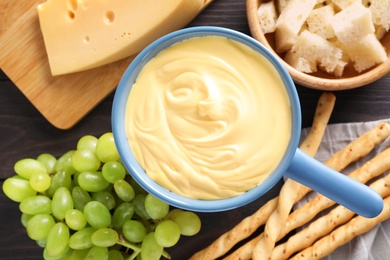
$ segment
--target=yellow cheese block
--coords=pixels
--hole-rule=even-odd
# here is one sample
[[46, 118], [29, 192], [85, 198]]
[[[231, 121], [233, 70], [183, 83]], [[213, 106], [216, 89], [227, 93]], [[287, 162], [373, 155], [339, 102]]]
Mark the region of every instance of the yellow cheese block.
[[66, 74], [94, 68], [136, 54], [154, 40], [172, 31], [182, 28], [192, 20], [199, 12], [203, 5], [204, 0], [81, 0], [49, 0], [37, 6], [40, 25], [46, 48], [52, 75]]

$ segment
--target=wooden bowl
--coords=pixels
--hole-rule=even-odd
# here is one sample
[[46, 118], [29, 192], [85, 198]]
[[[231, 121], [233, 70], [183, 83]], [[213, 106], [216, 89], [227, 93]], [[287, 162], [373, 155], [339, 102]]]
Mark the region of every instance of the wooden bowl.
[[259, 20], [257, 15], [257, 11], [263, 0], [246, 0], [246, 8], [248, 23], [252, 36], [276, 54], [285, 66], [292, 77], [295, 83], [309, 88], [321, 90], [332, 91], [352, 89], [366, 85], [377, 80], [390, 72], [390, 32], [387, 32], [381, 41], [382, 45], [385, 47], [388, 58], [385, 62], [361, 73], [355, 71], [352, 66], [347, 66], [345, 69], [342, 77], [338, 78], [325, 72], [320, 71], [310, 74], [304, 73], [297, 70], [288, 64], [283, 59], [283, 53], [278, 53], [274, 50], [275, 42], [274, 33], [264, 34], [260, 25]]

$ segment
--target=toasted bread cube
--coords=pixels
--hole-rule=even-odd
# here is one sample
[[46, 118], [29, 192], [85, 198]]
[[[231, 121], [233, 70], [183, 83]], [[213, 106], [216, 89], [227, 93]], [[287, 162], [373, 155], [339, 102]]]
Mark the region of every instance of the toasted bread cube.
[[257, 14], [259, 19], [260, 25], [264, 33], [270, 33], [275, 31], [276, 30], [276, 26], [277, 14], [275, 5], [273, 1], [272, 1], [261, 4], [257, 11]]
[[309, 30], [310, 31], [326, 39], [331, 38], [335, 36], [331, 22], [332, 19], [335, 14], [335, 13], [332, 6], [330, 5], [325, 5], [327, 6], [320, 7], [313, 10], [307, 19], [307, 22]]
[[370, 10], [362, 5], [361, 3], [356, 3], [349, 6], [336, 14], [332, 20], [332, 26], [336, 36], [342, 43], [346, 45], [358, 42], [368, 35], [375, 32], [375, 29], [372, 20], [372, 16]]
[[375, 25], [380, 25], [387, 31], [389, 31], [390, 27], [390, 0], [371, 0], [371, 4], [369, 8], [372, 14], [372, 18]]
[[370, 68], [375, 65], [383, 62], [387, 60], [387, 56], [386, 52], [384, 48], [374, 34], [368, 34], [365, 38], [358, 42], [354, 44], [349, 45], [346, 49], [347, 52], [354, 64], [355, 70], [359, 73]]

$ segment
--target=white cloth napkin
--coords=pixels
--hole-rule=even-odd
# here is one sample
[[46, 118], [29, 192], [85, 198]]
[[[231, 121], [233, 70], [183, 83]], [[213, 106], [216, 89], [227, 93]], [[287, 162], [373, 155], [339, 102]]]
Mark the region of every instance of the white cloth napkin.
[[[390, 259], [390, 219], [378, 225], [369, 232], [355, 238], [350, 242], [338, 248], [330, 255], [323, 259], [330, 260], [385, 260]], [[390, 119], [376, 121], [359, 123], [333, 124], [328, 125], [319, 150], [315, 158], [324, 163], [331, 155], [340, 150], [353, 140], [371, 129], [380, 122], [386, 122], [390, 123]], [[379, 145], [376, 149], [364, 158], [353, 164], [343, 171], [344, 174], [347, 174], [359, 167], [364, 163], [385, 149], [390, 147], [390, 138], [387, 138], [384, 142]], [[309, 133], [310, 128], [302, 129], [301, 140]], [[315, 193], [310, 195], [299, 203], [304, 203], [316, 194]]]

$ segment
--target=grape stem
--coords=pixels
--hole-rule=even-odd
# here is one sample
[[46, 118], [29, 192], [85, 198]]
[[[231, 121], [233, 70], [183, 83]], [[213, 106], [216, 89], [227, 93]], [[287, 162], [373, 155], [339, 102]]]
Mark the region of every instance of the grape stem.
[[[125, 260], [134, 260], [136, 257], [141, 251], [141, 247], [134, 244], [126, 240], [121, 236], [120, 236], [117, 242], [117, 244], [125, 247], [132, 250], [134, 252]], [[162, 254], [163, 257], [167, 259], [171, 259], [171, 258], [170, 254], [166, 251], [164, 250]]]

